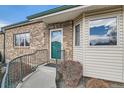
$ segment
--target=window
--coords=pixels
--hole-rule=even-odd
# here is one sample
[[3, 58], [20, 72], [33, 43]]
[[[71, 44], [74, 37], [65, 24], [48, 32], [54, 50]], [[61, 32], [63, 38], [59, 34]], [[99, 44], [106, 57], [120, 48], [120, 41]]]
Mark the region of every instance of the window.
[[30, 34], [28, 33], [21, 33], [23, 34], [18, 34], [14, 35], [14, 45], [17, 46], [29, 46], [30, 44]]
[[100, 45], [98, 46], [103, 45], [117, 45], [117, 18], [115, 17], [111, 17], [113, 18], [106, 18], [94, 20], [90, 21], [90, 45], [93, 46], [97, 46]]
[[75, 46], [80, 46], [80, 24], [79, 24], [75, 26]]

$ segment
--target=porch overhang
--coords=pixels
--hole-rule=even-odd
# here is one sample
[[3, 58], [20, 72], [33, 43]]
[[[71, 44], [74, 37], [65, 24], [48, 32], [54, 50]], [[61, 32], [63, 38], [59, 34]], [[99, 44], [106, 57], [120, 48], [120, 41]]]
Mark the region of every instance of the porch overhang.
[[39, 20], [43, 21], [48, 24], [52, 23], [63, 22], [65, 21], [72, 20], [81, 14], [81, 13], [91, 11], [97, 9], [108, 8], [113, 6], [111, 5], [83, 5], [85, 6], [80, 6], [70, 9], [69, 9], [55, 13], [54, 13], [47, 15], [39, 17], [32, 19], [29, 20]]

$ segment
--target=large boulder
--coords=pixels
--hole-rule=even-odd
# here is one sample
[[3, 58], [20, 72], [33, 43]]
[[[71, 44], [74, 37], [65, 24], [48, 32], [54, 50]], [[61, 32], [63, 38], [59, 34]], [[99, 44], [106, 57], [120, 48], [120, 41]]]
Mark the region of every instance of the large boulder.
[[109, 83], [105, 82], [107, 81], [96, 79], [91, 79], [87, 81], [86, 84], [86, 88], [109, 88], [110, 87]]
[[64, 81], [65, 86], [68, 87], [77, 87], [80, 80], [82, 76], [82, 66], [79, 62], [68, 60], [69, 61], [61, 62], [61, 63], [58, 69], [59, 73], [61, 73]]

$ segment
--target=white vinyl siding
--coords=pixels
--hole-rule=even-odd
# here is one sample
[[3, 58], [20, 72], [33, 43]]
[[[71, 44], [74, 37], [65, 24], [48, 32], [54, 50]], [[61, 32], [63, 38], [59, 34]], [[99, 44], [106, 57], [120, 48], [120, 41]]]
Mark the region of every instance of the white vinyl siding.
[[[123, 17], [121, 9], [120, 11], [114, 12], [105, 13], [101, 14], [97, 14], [92, 16], [86, 16], [85, 19], [85, 31], [83, 33], [84, 40], [83, 45], [85, 47], [83, 47], [85, 51], [83, 51], [84, 59], [82, 60], [84, 60], [83, 64], [84, 68], [84, 73], [82, 73], [86, 76], [91, 77], [104, 79], [113, 81], [124, 82], [123, 71], [124, 73], [123, 68], [124, 68], [123, 65], [124, 64], [123, 59], [123, 53], [124, 49], [123, 45], [124, 43], [123, 39], [124, 35], [123, 28]], [[112, 45], [98, 46], [90, 46], [89, 43], [89, 20], [92, 20], [100, 18], [107, 18], [109, 17], [117, 17], [117, 45], [113, 46]], [[85, 15], [87, 15], [86, 13]]]
[[75, 46], [75, 43], [73, 43], [73, 60], [78, 61], [81, 63], [84, 61], [82, 61], [83, 59], [83, 51], [82, 53], [83, 49], [83, 39], [82, 26], [82, 19], [78, 19], [80, 20], [74, 22], [74, 26], [73, 37], [73, 42], [75, 42], [75, 26], [79, 24], [80, 24], [80, 46]]
[[[73, 43], [73, 60], [78, 61], [83, 65], [83, 75], [89, 77], [97, 78], [102, 79], [113, 81], [124, 82], [124, 29], [123, 31], [124, 23], [124, 9], [122, 13], [122, 7], [120, 7], [116, 8], [108, 9], [104, 10], [95, 12], [89, 13], [91, 12], [85, 13], [83, 13], [82, 17], [80, 20], [76, 21], [74, 21], [74, 26], [79, 23], [81, 24], [80, 31], [80, 46], [75, 46]], [[117, 45], [112, 46], [114, 45], [95, 46], [90, 46], [89, 43], [89, 21], [91, 20], [103, 18], [108, 18], [111, 17], [117, 17]], [[74, 42], [75, 40], [75, 38], [73, 37]], [[74, 34], [72, 35], [75, 36]]]

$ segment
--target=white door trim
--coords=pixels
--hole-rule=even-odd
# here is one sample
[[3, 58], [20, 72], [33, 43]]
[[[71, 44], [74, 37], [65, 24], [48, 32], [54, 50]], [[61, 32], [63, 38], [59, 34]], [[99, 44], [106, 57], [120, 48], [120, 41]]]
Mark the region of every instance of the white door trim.
[[52, 59], [51, 56], [51, 33], [56, 31], [60, 30], [62, 34], [61, 41], [62, 45], [61, 46], [61, 50], [63, 50], [63, 28], [60, 28], [56, 29], [51, 29], [50, 32], [50, 43], [49, 41], [50, 45], [50, 48], [49, 46], [50, 50], [50, 59]]

